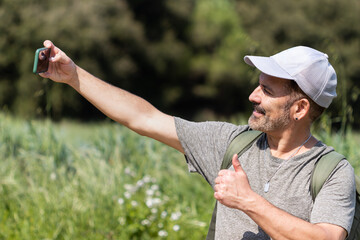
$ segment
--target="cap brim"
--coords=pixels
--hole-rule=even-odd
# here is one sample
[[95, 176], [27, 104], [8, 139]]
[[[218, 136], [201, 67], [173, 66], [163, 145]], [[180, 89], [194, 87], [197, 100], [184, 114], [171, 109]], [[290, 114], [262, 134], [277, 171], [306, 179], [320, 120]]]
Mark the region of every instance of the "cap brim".
[[246, 56], [245, 55], [244, 60], [248, 65], [253, 66], [254, 66], [262, 72], [268, 75], [280, 78], [294, 80], [294, 78], [290, 75], [277, 64], [275, 60], [270, 57], [252, 56]]

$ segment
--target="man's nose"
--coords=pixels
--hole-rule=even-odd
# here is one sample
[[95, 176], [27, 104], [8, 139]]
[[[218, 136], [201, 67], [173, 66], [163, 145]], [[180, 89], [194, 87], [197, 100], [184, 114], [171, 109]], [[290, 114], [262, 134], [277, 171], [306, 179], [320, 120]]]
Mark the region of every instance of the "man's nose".
[[254, 91], [250, 94], [249, 99], [250, 102], [259, 103], [260, 103], [261, 100], [260, 95], [261, 91], [261, 87], [259, 85], [258, 87], [254, 89]]

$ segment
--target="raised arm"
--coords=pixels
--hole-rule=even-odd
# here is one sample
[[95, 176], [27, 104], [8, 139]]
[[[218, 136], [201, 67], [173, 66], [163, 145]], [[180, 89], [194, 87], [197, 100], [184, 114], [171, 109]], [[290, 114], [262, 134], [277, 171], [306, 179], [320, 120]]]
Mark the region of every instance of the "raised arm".
[[78, 66], [63, 52], [50, 41], [46, 39], [44, 46], [51, 49], [52, 52], [48, 71], [39, 75], [51, 79], [56, 82], [66, 83], [72, 87], [102, 112], [110, 118], [116, 121], [141, 135], [150, 137], [166, 144], [178, 150], [183, 153], [184, 151], [179, 141], [176, 131], [174, 119], [172, 116], [163, 113], [157, 109], [145, 100], [129, 92], [107, 83], [97, 78]]

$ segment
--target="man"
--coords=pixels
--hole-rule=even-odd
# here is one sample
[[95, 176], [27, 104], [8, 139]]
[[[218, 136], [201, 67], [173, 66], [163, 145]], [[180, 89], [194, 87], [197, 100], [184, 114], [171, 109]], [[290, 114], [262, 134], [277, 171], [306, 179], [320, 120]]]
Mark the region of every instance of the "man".
[[[327, 55], [307, 47], [295, 47], [279, 53], [269, 58], [265, 57], [245, 56], [245, 62], [258, 68], [261, 72], [258, 86], [248, 98], [254, 105], [254, 110], [249, 120], [249, 126], [236, 126], [228, 123], [214, 122], [194, 123], [162, 113], [145, 100], [126, 91], [112, 86], [88, 73], [79, 67], [63, 52], [49, 41], [45, 41], [44, 46], [53, 49], [48, 72], [40, 74], [57, 82], [67, 83], [110, 118], [126, 126], [139, 134], [153, 138], [166, 144], [185, 154], [190, 171], [200, 173], [214, 189], [214, 196], [220, 203], [217, 209], [216, 239], [345, 239], [350, 229], [354, 213], [355, 199], [355, 186], [353, 169], [346, 160], [341, 161], [325, 184], [313, 203], [309, 188], [311, 174], [316, 161], [322, 155], [332, 150], [309, 133], [311, 124], [331, 102], [336, 95], [336, 73], [327, 60]], [[242, 156], [233, 156], [233, 166], [228, 170], [219, 171], [223, 156], [232, 139], [241, 132], [248, 130], [250, 128], [265, 132]]]

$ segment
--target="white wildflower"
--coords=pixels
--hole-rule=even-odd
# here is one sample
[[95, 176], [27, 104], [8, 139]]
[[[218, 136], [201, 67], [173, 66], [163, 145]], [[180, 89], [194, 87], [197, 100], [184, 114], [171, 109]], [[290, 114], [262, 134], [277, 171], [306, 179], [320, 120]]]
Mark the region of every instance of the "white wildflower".
[[129, 191], [132, 189], [132, 185], [130, 184], [124, 184], [124, 188]]
[[133, 193], [137, 191], [137, 186], [134, 186], [130, 184], [125, 184], [124, 186], [125, 190], [126, 190], [131, 193]]
[[196, 226], [203, 227], [205, 227], [207, 223], [199, 221], [193, 220], [194, 221], [190, 221], [190, 223]]
[[147, 219], [145, 219], [141, 221], [141, 224], [144, 226], [148, 226], [152, 223]]
[[165, 218], [166, 217], [168, 213], [165, 211], [164, 210], [161, 214], [161, 218]]
[[124, 171], [126, 175], [128, 175], [132, 176], [133, 174], [133, 173], [129, 167], [126, 167]]
[[159, 186], [154, 184], [155, 185], [152, 185], [150, 189], [154, 191], [155, 191], [159, 190]]
[[171, 220], [175, 221], [180, 219], [181, 215], [181, 212], [175, 212], [171, 214]]
[[144, 184], [145, 182], [142, 180], [138, 180], [136, 186], [137, 184], [137, 187], [141, 188]]
[[174, 225], [173, 228], [174, 232], [175, 230], [176, 232], [180, 230], [180, 226], [178, 225]]
[[54, 181], [55, 179], [56, 181], [56, 176], [57, 178], [56, 173], [53, 172], [52, 174], [51, 172], [50, 179]]
[[120, 225], [124, 225], [126, 220], [125, 219], [124, 217], [120, 217], [119, 216], [118, 221]]
[[130, 199], [131, 197], [131, 193], [127, 192], [126, 193], [125, 191], [124, 196], [126, 199]]
[[153, 207], [153, 202], [151, 198], [147, 199], [145, 203], [149, 209], [150, 208]]
[[158, 226], [158, 228], [163, 228], [164, 227], [163, 223], [159, 223]]
[[123, 198], [119, 198], [117, 202], [119, 203], [117, 204], [123, 205], [125, 201], [124, 200]]
[[164, 237], [168, 236], [168, 233], [164, 230], [160, 230], [158, 233], [158, 234], [160, 237]]
[[138, 203], [135, 201], [131, 201], [131, 205], [134, 207], [138, 206]]
[[159, 198], [153, 198], [153, 202], [155, 206], [160, 205], [162, 202], [163, 201]]
[[156, 214], [158, 211], [158, 209], [156, 208], [152, 208], [151, 211], [152, 214]]
[[145, 203], [146, 204], [148, 208], [152, 208], [161, 204], [161, 199], [157, 198], [148, 198]]
[[149, 176], [144, 176], [143, 180], [145, 183], [149, 183], [151, 181], [151, 177]]
[[154, 195], [154, 191], [152, 189], [148, 189], [147, 191], [146, 189], [146, 195], [149, 196], [153, 196]]

